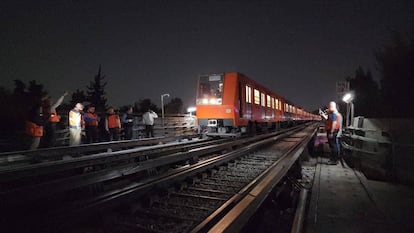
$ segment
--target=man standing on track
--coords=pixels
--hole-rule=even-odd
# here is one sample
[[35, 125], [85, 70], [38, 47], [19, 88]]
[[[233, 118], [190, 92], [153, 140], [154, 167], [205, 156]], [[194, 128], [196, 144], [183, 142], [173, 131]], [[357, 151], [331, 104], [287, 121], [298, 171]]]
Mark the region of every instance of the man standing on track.
[[320, 112], [321, 116], [326, 119], [325, 129], [327, 133], [328, 141], [329, 146], [331, 150], [330, 159], [329, 158], [328, 164], [332, 165], [336, 165], [339, 157], [339, 143], [338, 136], [340, 136], [340, 132], [342, 124], [342, 118], [341, 114], [337, 111], [336, 103], [332, 101], [332, 102], [329, 103], [329, 108], [327, 114]]
[[124, 130], [125, 140], [129, 140], [132, 139], [132, 131], [134, 119], [134, 116], [132, 115], [133, 111], [133, 108], [130, 106], [129, 106], [127, 111], [123, 114], [122, 119], [122, 125]]
[[73, 109], [69, 112], [69, 126], [70, 136], [69, 145], [72, 146], [80, 145], [81, 141], [81, 134], [83, 123], [83, 121], [81, 111], [82, 111], [84, 107], [81, 103], [77, 103]]
[[106, 121], [105, 124], [105, 128], [109, 133], [109, 140], [112, 141], [116, 141], [120, 140], [120, 131], [121, 125], [119, 115], [115, 113], [115, 111], [113, 107], [109, 107], [107, 113]]
[[56, 142], [56, 126], [59, 121], [60, 123], [60, 117], [57, 113], [56, 108], [61, 105], [65, 96], [69, 94], [66, 91], [53, 105], [52, 103], [53, 101], [51, 96], [49, 96], [44, 100], [42, 105], [43, 109], [43, 116], [45, 120], [44, 129], [43, 144], [44, 147], [51, 147], [55, 146]]
[[43, 131], [44, 119], [42, 113], [42, 107], [40, 103], [37, 103], [29, 112], [29, 114], [27, 119], [25, 123], [25, 128], [26, 132], [30, 137], [31, 138], [29, 148], [30, 150], [34, 150], [38, 148], [40, 143], [41, 138], [43, 135]]
[[94, 143], [98, 142], [98, 127], [99, 121], [98, 117], [95, 112], [95, 107], [93, 106], [88, 106], [87, 112], [85, 114], [84, 112], [85, 129], [86, 135], [86, 139], [87, 143]]
[[154, 118], [158, 118], [158, 115], [154, 112], [152, 110], [148, 109], [148, 111], [144, 113], [142, 117], [143, 119], [143, 123], [145, 126], [146, 137], [148, 138], [150, 137], [154, 137], [153, 125], [154, 123]]

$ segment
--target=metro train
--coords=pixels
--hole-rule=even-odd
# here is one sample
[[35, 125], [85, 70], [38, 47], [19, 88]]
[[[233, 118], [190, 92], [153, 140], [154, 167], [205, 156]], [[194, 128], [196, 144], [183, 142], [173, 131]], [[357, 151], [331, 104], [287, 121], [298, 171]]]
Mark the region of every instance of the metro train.
[[199, 127], [207, 132], [208, 135], [215, 136], [236, 136], [241, 134], [285, 127], [300, 122], [316, 120], [320, 120], [320, 116], [308, 112], [289, 101], [285, 98], [258, 83], [241, 73], [235, 72], [228, 72], [224, 73], [200, 75], [198, 83], [196, 102], [196, 114]]

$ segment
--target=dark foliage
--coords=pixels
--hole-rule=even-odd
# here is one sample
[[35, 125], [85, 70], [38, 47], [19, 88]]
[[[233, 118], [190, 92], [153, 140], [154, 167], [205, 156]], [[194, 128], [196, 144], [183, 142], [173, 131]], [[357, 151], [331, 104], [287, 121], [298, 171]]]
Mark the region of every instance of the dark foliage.
[[354, 76], [346, 78], [350, 85], [350, 89], [354, 91], [355, 97], [354, 101], [355, 111], [355, 116], [359, 116], [359, 115], [367, 117], [374, 117], [379, 116], [380, 112], [377, 110], [380, 104], [379, 93], [379, 88], [377, 82], [375, 82], [370, 71], [369, 70], [365, 72], [361, 66], [355, 72]]
[[395, 32], [392, 37], [391, 43], [385, 46], [376, 52], [376, 58], [379, 70], [381, 74], [381, 82], [382, 112], [385, 117], [414, 117], [414, 108], [412, 108], [412, 101], [414, 98], [414, 35], [409, 39], [400, 34]]
[[159, 113], [161, 112], [160, 108], [157, 107], [150, 99], [146, 98], [147, 99], [141, 99], [136, 102], [135, 101], [134, 108], [136, 112], [144, 113], [149, 109], [153, 110], [155, 112]]
[[172, 98], [169, 103], [168, 102], [165, 106], [165, 113], [168, 114], [179, 114], [183, 113], [183, 101], [179, 98]]
[[71, 104], [70, 104], [72, 109], [77, 103], [85, 103], [87, 100], [87, 98], [83, 90], [81, 90], [77, 89], [72, 95]]
[[99, 69], [97, 75], [95, 76], [93, 81], [91, 81], [89, 86], [87, 86], [87, 100], [94, 106], [95, 106], [97, 112], [103, 112], [106, 110], [107, 106], [107, 98], [105, 97], [106, 93], [104, 89], [107, 84], [108, 83], [103, 81], [105, 77], [101, 72], [101, 66], [99, 66]]

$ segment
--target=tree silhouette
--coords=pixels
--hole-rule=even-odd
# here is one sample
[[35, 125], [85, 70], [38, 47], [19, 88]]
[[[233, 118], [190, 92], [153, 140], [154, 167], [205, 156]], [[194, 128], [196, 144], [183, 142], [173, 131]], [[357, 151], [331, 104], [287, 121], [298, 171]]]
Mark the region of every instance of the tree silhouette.
[[414, 108], [411, 107], [414, 96], [414, 36], [411, 36], [411, 39], [403, 37], [400, 33], [394, 32], [393, 34], [391, 43], [380, 49], [376, 54], [376, 58], [379, 70], [381, 74], [381, 92], [383, 105], [384, 115], [390, 117], [414, 117]]
[[370, 71], [368, 70], [365, 72], [362, 67], [358, 67], [353, 77], [348, 77], [347, 80], [350, 84], [350, 89], [355, 92], [354, 106], [355, 104], [355, 116], [361, 115], [367, 117], [375, 117], [379, 116], [380, 112], [378, 111], [379, 103], [379, 89], [378, 85], [374, 80]]
[[20, 80], [14, 80], [14, 82], [15, 86], [14, 91], [13, 93], [17, 95], [21, 95], [25, 93], [26, 89], [26, 84], [24, 84], [24, 82]]
[[105, 98], [106, 93], [104, 89], [107, 84], [107, 83], [103, 81], [105, 77], [105, 76], [101, 74], [101, 66], [99, 66], [98, 74], [96, 75], [95, 76], [93, 81], [91, 81], [89, 86], [87, 86], [87, 99], [91, 104], [95, 106], [97, 112], [104, 112], [107, 106], [107, 101], [106, 96]]
[[178, 114], [183, 113], [183, 101], [179, 98], [172, 98], [169, 103], [168, 102], [165, 106], [165, 113], [168, 114]]
[[144, 113], [145, 112], [149, 109], [153, 110], [155, 112], [159, 113], [161, 112], [159, 108], [153, 103], [152, 102], [150, 99], [146, 98], [145, 99], [141, 99], [134, 104], [134, 109], [138, 112]]
[[83, 90], [81, 90], [77, 89], [72, 95], [71, 104], [72, 109], [77, 103], [82, 103], [86, 101], [87, 99], [85, 94]]

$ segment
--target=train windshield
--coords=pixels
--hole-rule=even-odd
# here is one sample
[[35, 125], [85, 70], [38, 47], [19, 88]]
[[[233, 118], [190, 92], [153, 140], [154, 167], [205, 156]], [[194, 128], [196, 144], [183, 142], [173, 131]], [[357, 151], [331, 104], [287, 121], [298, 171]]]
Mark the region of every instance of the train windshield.
[[222, 104], [223, 81], [223, 75], [210, 75], [208, 76], [201, 76], [199, 80], [198, 94], [197, 99], [197, 104], [214, 105], [218, 105]]

